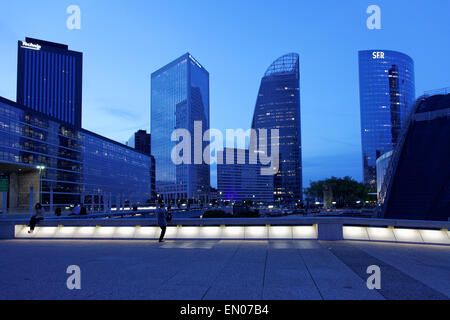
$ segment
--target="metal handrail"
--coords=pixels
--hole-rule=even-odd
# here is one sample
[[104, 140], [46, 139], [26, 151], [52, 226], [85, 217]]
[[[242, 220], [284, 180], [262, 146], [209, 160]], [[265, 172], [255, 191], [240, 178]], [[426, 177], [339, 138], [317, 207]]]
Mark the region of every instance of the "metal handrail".
[[[168, 226], [265, 226], [307, 226], [323, 224], [339, 224], [345, 226], [388, 227], [439, 230], [450, 229], [450, 222], [446, 221], [436, 221], [389, 219], [359, 218], [347, 217], [312, 217], [290, 218], [209, 218], [205, 219], [199, 218], [174, 218]], [[157, 226], [157, 221], [154, 217], [143, 219], [108, 219], [104, 220], [82, 219], [64, 219], [44, 220], [39, 225], [44, 227], [47, 226], [58, 226], [60, 225], [68, 227], [73, 226], [102, 226], [106, 227], [111, 226], [119, 227], [148, 226]], [[0, 221], [0, 225], [22, 225], [27, 223], [27, 219], [10, 220]]]
[[395, 146], [386, 171], [380, 191], [377, 210], [375, 212], [375, 217], [381, 218], [385, 216], [386, 209], [390, 194], [390, 191], [392, 187], [395, 173], [397, 169], [408, 132], [415, 119], [415, 115], [418, 108], [425, 99], [429, 97], [429, 94], [424, 94], [416, 100], [407, 119], [405, 124], [402, 129], [398, 140]]

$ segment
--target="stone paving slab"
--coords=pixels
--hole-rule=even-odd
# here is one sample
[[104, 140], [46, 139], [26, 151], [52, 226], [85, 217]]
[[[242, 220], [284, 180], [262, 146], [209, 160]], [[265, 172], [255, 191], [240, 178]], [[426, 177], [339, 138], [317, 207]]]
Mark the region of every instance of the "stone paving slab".
[[[312, 240], [240, 241], [168, 241], [161, 244], [154, 241], [134, 241], [10, 240], [0, 241], [0, 299], [144, 299], [159, 300], [163, 299], [186, 300], [254, 300], [267, 299], [271, 300], [370, 299], [448, 299], [450, 295], [450, 246], [440, 246], [345, 241], [335, 242], [325, 242]], [[382, 290], [369, 290], [366, 285], [367, 274], [363, 273], [367, 266], [379, 263], [382, 271]], [[66, 270], [69, 265], [78, 265], [81, 269], [81, 290], [67, 290], [66, 283], [68, 276]]]
[[377, 291], [388, 300], [419, 300], [423, 299], [432, 300], [445, 300], [447, 297], [443, 294], [435, 290], [412, 277], [404, 273], [397, 268], [381, 260], [354, 246], [348, 244], [338, 243], [325, 243], [330, 248], [331, 252], [361, 278], [367, 277], [367, 269], [368, 265], [380, 267], [381, 273], [381, 288]]
[[438, 246], [416, 245], [404, 244], [400, 246], [401, 254], [399, 254], [399, 246], [385, 243], [365, 243], [361, 246], [359, 242], [355, 242], [351, 244], [364, 251], [370, 255], [385, 262], [392, 266], [394, 266], [401, 272], [417, 280], [444, 295], [444, 297], [450, 297], [450, 251], [448, 246]]
[[332, 253], [326, 245], [321, 247], [307, 250], [300, 250], [299, 253], [307, 266], [310, 273], [323, 299], [328, 300], [362, 300], [367, 299], [374, 300], [385, 299], [377, 291], [369, 290], [366, 285], [366, 279], [361, 278], [355, 273], [343, 262]]

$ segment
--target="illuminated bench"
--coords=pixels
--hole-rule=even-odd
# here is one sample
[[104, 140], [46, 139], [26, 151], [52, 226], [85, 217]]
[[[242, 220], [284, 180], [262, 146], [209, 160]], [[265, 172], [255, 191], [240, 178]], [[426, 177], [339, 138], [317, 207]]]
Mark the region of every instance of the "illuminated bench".
[[[275, 240], [279, 239], [298, 240], [314, 239], [323, 240], [349, 240], [403, 242], [450, 245], [449, 222], [412, 221], [396, 220], [324, 217], [320, 218], [241, 219], [176, 219], [167, 227], [166, 239], [180, 240], [195, 239], [228, 240]], [[11, 239], [117, 239], [154, 240], [159, 237], [160, 230], [154, 219], [73, 219], [52, 219], [41, 222], [32, 234], [27, 233], [29, 229], [25, 220], [0, 221], [0, 237]]]

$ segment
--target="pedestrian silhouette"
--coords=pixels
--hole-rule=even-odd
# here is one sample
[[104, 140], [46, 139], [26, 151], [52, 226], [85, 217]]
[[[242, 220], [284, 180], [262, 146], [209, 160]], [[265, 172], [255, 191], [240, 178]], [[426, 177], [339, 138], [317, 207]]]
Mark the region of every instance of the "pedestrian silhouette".
[[44, 219], [44, 211], [42, 205], [39, 203], [38, 202], [35, 206], [35, 212], [32, 216], [29, 223], [30, 229], [28, 232], [29, 233], [33, 233], [33, 232], [35, 228], [36, 224]]
[[163, 242], [163, 241], [167, 226], [167, 213], [165, 209], [164, 208], [164, 204], [160, 204], [160, 206], [156, 211], [157, 218], [158, 224], [161, 229], [160, 237], [159, 238], [159, 242]]

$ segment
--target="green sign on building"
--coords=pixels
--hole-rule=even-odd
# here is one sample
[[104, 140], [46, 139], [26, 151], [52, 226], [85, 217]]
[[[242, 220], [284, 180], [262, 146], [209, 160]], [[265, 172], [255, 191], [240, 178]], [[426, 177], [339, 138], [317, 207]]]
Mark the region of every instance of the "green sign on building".
[[8, 192], [8, 179], [2, 178], [0, 178], [0, 192]]

